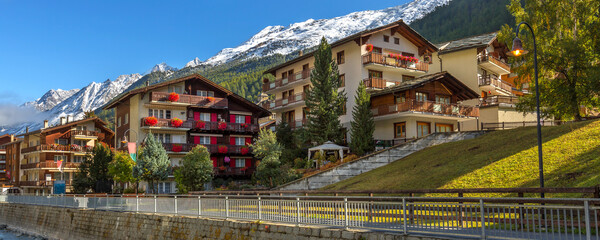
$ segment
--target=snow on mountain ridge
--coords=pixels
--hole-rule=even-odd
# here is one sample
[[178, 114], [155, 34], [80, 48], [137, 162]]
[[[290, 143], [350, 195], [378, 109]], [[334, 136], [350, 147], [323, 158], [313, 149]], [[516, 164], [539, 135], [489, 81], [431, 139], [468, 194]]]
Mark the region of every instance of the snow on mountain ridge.
[[58, 104], [71, 96], [81, 89], [64, 90], [60, 89], [52, 89], [47, 92], [40, 98], [39, 98], [34, 101], [24, 103], [23, 106], [29, 107], [33, 107], [39, 111], [46, 111], [51, 109]]
[[152, 68], [144, 73], [144, 75], [146, 75], [155, 72], [163, 72], [176, 71], [179, 69], [170, 66], [168, 65], [164, 62], [157, 64]]

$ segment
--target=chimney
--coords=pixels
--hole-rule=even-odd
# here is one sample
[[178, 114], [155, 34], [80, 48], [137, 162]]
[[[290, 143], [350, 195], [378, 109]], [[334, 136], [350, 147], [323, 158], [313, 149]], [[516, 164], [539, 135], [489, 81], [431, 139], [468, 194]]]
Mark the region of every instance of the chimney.
[[145, 85], [147, 86], [145, 87], [149, 87], [150, 83], [149, 85], [149, 81], [146, 81]]
[[66, 122], [66, 121], [65, 117], [60, 117], [60, 125], [64, 125]]
[[48, 120], [44, 120], [44, 124], [43, 127], [44, 129], [49, 127], [48, 124]]
[[29, 131], [29, 127], [27, 125], [26, 130], [25, 132], [28, 133]]
[[299, 56], [303, 56], [303, 50], [300, 50], [299, 52]]

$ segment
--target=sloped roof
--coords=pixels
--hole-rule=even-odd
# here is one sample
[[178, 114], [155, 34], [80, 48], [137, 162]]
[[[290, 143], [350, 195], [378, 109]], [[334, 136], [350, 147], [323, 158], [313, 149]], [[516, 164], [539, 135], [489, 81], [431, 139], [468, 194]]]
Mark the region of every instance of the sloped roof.
[[477, 98], [479, 97], [478, 93], [477, 93], [464, 84], [449, 73], [445, 71], [426, 75], [407, 81], [404, 81], [397, 85], [379, 90], [371, 92], [371, 96], [379, 96], [421, 87], [430, 82], [439, 81], [452, 91], [454, 95], [458, 96], [459, 100], [465, 100]]
[[492, 43], [497, 37], [497, 32], [491, 32], [493, 33], [488, 33], [480, 35], [454, 40], [448, 42], [437, 44], [436, 45], [440, 52], [441, 53], [446, 53], [466, 49], [482, 47], [486, 46]]
[[[401, 20], [386, 25], [375, 28], [365, 30], [341, 39], [330, 44], [331, 48], [333, 48], [342, 45], [351, 41], [355, 41], [359, 43], [361, 38], [369, 39], [366, 37], [378, 32], [394, 28], [398, 31], [402, 31], [404, 34], [414, 36], [408, 39], [416, 45], [418, 43], [430, 51], [433, 52], [437, 51], [437, 47], [422, 36], [409, 26]], [[274, 73], [276, 70], [281, 68], [311, 57], [315, 52], [316, 50], [309, 53], [305, 53], [305, 54], [296, 58], [271, 68], [262, 73]]]
[[100, 124], [101, 127], [108, 132], [114, 135], [114, 132], [110, 129], [105, 126], [108, 124], [101, 119], [97, 117], [93, 117], [95, 118], [85, 118], [80, 120], [74, 121], [64, 124], [37, 130], [19, 135], [17, 136], [23, 136], [33, 134], [50, 131], [67, 127], [90, 121], [93, 121]]

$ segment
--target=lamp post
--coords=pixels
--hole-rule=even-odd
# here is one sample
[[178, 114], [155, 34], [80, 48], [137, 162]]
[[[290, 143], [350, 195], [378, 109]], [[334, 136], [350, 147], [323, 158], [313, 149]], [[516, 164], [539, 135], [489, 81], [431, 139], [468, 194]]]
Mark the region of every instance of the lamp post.
[[[516, 37], [513, 41], [512, 50], [507, 54], [516, 58], [529, 52], [523, 48], [522, 41], [518, 38], [520, 26], [524, 25], [528, 27], [532, 35], [533, 40], [534, 66], [535, 89], [536, 91], [536, 101], [537, 123], [537, 132], [538, 152], [539, 170], [540, 188], [544, 188], [543, 166], [542, 145], [542, 139], [540, 117], [540, 105], [538, 77], [537, 50], [535, 36], [534, 31], [528, 23], [523, 21], [517, 25], [516, 32]], [[541, 192], [540, 196], [544, 199], [544, 192]]]
[[[129, 128], [129, 129], [126, 130], [123, 135], [123, 139], [120, 143], [127, 144], [128, 150], [128, 151], [130, 155], [134, 161], [137, 161], [137, 143], [139, 139], [139, 133], [136, 131]], [[127, 133], [130, 131], [134, 131], [132, 132], [136, 133], [135, 150], [135, 159], [133, 159], [131, 151], [130, 151], [127, 137]], [[137, 196], [138, 193], [138, 185], [136, 181], [135, 192]]]

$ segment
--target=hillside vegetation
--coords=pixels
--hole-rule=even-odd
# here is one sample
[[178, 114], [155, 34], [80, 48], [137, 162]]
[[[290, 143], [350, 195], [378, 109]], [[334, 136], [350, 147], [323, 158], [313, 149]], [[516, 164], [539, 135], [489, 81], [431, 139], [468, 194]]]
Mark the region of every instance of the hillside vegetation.
[[[327, 186], [322, 190], [358, 190], [415, 189], [495, 188], [539, 187], [536, 127], [525, 127], [516, 129], [491, 132], [475, 139], [443, 144], [420, 151], [388, 165], [332, 185]], [[572, 123], [554, 127], [543, 127], [543, 146], [545, 181], [546, 187], [588, 187], [600, 184], [600, 120]], [[552, 195], [558, 197], [565, 195]]]

